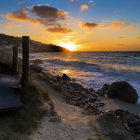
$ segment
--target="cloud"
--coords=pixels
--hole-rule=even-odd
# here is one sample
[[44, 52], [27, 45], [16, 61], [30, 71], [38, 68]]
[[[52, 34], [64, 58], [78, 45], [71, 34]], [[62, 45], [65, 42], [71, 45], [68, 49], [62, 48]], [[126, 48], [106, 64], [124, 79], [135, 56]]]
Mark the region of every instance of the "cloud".
[[3, 19], [4, 15], [5, 14], [0, 14], [0, 18], [1, 16]]
[[88, 4], [95, 2], [91, 0], [91, 1], [88, 2]]
[[52, 33], [69, 33], [74, 32], [72, 30], [64, 27], [59, 26], [55, 26], [53, 27], [49, 27], [45, 30]]
[[128, 37], [126, 36], [120, 36], [117, 38], [122, 39], [126, 39]]
[[140, 40], [140, 36], [137, 36], [136, 39]]
[[34, 5], [36, 6], [32, 6], [32, 11], [31, 9], [32, 13], [33, 13], [37, 16], [41, 18], [44, 18], [52, 20], [63, 20], [67, 18], [66, 15], [67, 14], [69, 14], [63, 10], [57, 9], [48, 5]]
[[87, 3], [93, 5], [95, 6], [95, 5], [94, 1], [91, 0]]
[[83, 11], [88, 10], [88, 5], [81, 5], [81, 6], [80, 10]]
[[[69, 13], [63, 10], [57, 9], [48, 5], [36, 5], [31, 7], [31, 11], [29, 8], [30, 7], [24, 8], [22, 8], [14, 12], [6, 14], [6, 18], [13, 21], [23, 22], [27, 22], [31, 23], [35, 25], [41, 25], [45, 26], [45, 29], [47, 26], [47, 30], [52, 33], [57, 32], [66, 33], [71, 32], [73, 31], [67, 28], [63, 28], [62, 25], [69, 25], [65, 22], [61, 22], [59, 21], [63, 21], [68, 18], [67, 14]], [[35, 15], [31, 17], [30, 14], [34, 14]]]
[[6, 16], [7, 19], [18, 21], [22, 22], [26, 20], [29, 20], [30, 18], [28, 14], [28, 7], [24, 9], [23, 8], [19, 10], [12, 13], [8, 13]]
[[120, 46], [124, 46], [128, 44], [112, 44], [115, 45]]
[[100, 25], [99, 28], [102, 29], [107, 29], [118, 30], [131, 29], [136, 29], [137, 28], [134, 24], [133, 22], [126, 22], [118, 21], [114, 21], [110, 22], [112, 21], [108, 21], [105, 23]]
[[21, 27], [24, 25], [22, 25], [16, 24], [12, 22], [13, 23], [7, 23], [6, 27], [10, 29]]
[[81, 27], [89, 29], [93, 29], [98, 27], [98, 24], [91, 22], [87, 22], [83, 24], [81, 23], [80, 22], [81, 26]]
[[[135, 29], [137, 28], [134, 24], [133, 22], [129, 22], [115, 21], [107, 21], [104, 23], [99, 24], [92, 22], [84, 22], [86, 23], [79, 22], [79, 26], [82, 28], [93, 29], [108, 29], [118, 31], [122, 30]], [[127, 38], [125, 36], [121, 36], [120, 38]]]

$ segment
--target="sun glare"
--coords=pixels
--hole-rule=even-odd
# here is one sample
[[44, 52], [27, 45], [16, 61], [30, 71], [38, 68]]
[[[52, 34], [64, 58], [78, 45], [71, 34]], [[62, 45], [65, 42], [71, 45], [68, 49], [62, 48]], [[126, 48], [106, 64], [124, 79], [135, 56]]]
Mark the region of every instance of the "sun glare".
[[75, 50], [76, 48], [76, 44], [73, 42], [69, 42], [67, 43], [62, 43], [60, 44], [61, 46], [66, 48], [70, 50], [71, 51]]

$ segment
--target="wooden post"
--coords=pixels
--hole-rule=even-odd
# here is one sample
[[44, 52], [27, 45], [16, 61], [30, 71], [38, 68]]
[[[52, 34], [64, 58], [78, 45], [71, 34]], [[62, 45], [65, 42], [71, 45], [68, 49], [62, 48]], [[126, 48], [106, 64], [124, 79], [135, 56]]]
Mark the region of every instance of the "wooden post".
[[14, 47], [13, 48], [13, 69], [16, 74], [18, 71], [18, 47], [16, 46]]
[[22, 75], [21, 82], [22, 86], [26, 86], [27, 82], [28, 84], [29, 78], [29, 36], [23, 36], [22, 39]]

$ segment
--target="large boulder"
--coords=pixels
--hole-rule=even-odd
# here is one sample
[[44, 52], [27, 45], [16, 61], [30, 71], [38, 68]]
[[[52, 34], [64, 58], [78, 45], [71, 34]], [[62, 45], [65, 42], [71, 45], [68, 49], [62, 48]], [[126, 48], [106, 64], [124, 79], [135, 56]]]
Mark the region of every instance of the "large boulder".
[[67, 82], [67, 86], [77, 91], [83, 91], [84, 89], [84, 88], [81, 84], [72, 82], [68, 83]]
[[116, 82], [112, 83], [112, 84], [109, 88], [107, 92], [107, 96], [111, 98], [117, 98], [124, 101], [131, 103], [136, 103], [138, 99], [138, 96], [136, 91], [128, 82], [124, 81], [120, 82]]

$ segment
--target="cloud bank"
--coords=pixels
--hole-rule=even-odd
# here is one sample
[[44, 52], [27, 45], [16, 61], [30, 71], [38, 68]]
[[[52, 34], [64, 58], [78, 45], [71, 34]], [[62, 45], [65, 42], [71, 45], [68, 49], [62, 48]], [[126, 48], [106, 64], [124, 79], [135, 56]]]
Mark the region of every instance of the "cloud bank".
[[[46, 31], [54, 33], [59, 33], [57, 32], [63, 33], [67, 33], [72, 32], [72, 30], [67, 28], [61, 27], [65, 24], [61, 24], [61, 21], [63, 21], [68, 18], [68, 12], [52, 7], [48, 5], [35, 5], [30, 8], [32, 9], [28, 8], [30, 7], [22, 8], [14, 12], [6, 14], [6, 18], [13, 21], [23, 22], [27, 22], [26, 21], [33, 24], [36, 24], [45, 26], [46, 29], [47, 27]], [[29, 16], [32, 14], [34, 16]]]

